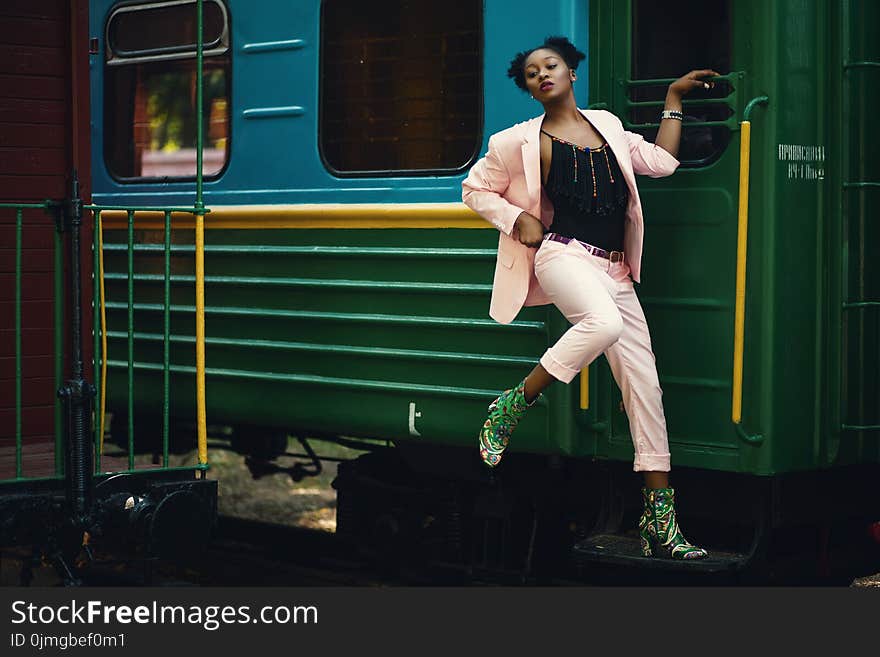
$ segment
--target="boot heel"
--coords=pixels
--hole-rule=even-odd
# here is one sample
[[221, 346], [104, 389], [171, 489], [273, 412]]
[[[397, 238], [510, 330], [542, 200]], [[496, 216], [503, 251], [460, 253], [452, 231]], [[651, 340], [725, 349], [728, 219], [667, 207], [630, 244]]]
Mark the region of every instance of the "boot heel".
[[653, 551], [651, 543], [648, 539], [641, 535], [640, 539], [642, 555], [644, 557], [653, 557]]

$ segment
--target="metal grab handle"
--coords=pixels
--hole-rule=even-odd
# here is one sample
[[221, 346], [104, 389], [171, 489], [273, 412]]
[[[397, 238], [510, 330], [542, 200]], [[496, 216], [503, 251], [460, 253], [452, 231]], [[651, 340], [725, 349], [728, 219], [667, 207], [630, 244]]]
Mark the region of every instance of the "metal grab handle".
[[580, 371], [580, 383], [579, 406], [581, 410], [589, 410], [589, 364]]
[[742, 395], [746, 272], [748, 220], [750, 133], [751, 124], [749, 118], [752, 109], [758, 105], [766, 105], [770, 99], [766, 96], [760, 96], [750, 101], [745, 109], [741, 126], [740, 165], [738, 220], [735, 313], [732, 412], [732, 420], [740, 437], [747, 443], [756, 444], [763, 442], [763, 434], [748, 435], [742, 427]]

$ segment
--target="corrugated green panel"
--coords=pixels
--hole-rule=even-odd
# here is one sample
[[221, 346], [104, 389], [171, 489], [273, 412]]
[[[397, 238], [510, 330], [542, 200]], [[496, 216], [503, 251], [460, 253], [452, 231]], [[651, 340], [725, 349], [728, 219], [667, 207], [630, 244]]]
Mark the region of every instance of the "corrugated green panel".
[[[296, 430], [472, 444], [485, 415], [486, 406], [499, 391], [515, 384], [532, 368], [548, 342], [547, 314], [555, 309], [527, 309], [513, 326], [501, 326], [488, 317], [497, 232], [466, 230], [254, 230], [215, 230], [207, 232], [206, 269], [208, 411], [211, 422], [281, 426]], [[135, 250], [135, 364], [138, 407], [158, 411], [163, 344], [162, 339], [163, 250], [148, 244]], [[172, 259], [171, 360], [172, 413], [183, 418], [190, 406], [193, 364], [193, 331], [192, 252], [186, 232], [177, 231]], [[111, 404], [125, 404], [124, 390], [112, 383], [124, 374], [126, 292], [125, 249], [108, 234], [106, 257]], [[518, 448], [551, 452], [549, 407], [542, 403], [518, 429]], [[410, 404], [415, 404], [414, 428], [421, 436], [410, 434]]]

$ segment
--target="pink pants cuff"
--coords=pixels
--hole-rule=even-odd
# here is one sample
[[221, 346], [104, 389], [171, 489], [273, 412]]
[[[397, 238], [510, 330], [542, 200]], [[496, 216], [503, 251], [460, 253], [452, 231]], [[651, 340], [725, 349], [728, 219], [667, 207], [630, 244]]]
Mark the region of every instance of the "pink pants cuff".
[[637, 472], [642, 471], [652, 471], [669, 472], [671, 468], [670, 454], [640, 454], [636, 452], [634, 460], [633, 470]]
[[561, 364], [553, 358], [549, 351], [546, 351], [540, 359], [540, 363], [546, 371], [559, 381], [566, 383], [570, 383], [578, 374], [581, 370], [573, 370]]

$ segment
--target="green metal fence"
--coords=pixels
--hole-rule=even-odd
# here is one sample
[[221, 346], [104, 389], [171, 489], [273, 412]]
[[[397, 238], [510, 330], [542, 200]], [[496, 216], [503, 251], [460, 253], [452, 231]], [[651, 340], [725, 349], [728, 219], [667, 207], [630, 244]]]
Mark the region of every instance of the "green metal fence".
[[[167, 468], [169, 464], [170, 420], [170, 404], [171, 394], [170, 379], [171, 247], [172, 213], [184, 213], [196, 216], [196, 269], [202, 272], [196, 276], [196, 297], [202, 299], [196, 310], [197, 334], [197, 363], [200, 340], [202, 368], [197, 367], [197, 396], [197, 404], [204, 404], [204, 304], [203, 300], [204, 272], [203, 264], [204, 241], [198, 237], [200, 221], [208, 211], [203, 207], [141, 207], [89, 205], [84, 208], [93, 212], [95, 229], [94, 242], [95, 263], [93, 319], [94, 325], [94, 377], [97, 389], [99, 420], [103, 419], [104, 400], [106, 396], [107, 335], [104, 303], [103, 230], [102, 213], [112, 211], [126, 213], [128, 234], [127, 245], [127, 395], [128, 471], [135, 471], [134, 342], [135, 337], [134, 314], [134, 261], [135, 245], [134, 232], [137, 212], [160, 212], [164, 217], [163, 363], [162, 446], [162, 466]], [[96, 421], [94, 431], [96, 472], [101, 472], [101, 449], [104, 432], [103, 421]], [[196, 467], [201, 470], [207, 469], [204, 422], [199, 421], [199, 461]]]
[[[22, 421], [23, 409], [22, 384], [24, 379], [22, 339], [22, 312], [23, 248], [24, 214], [25, 210], [41, 210], [49, 214], [60, 209], [59, 205], [49, 200], [42, 203], [0, 203], [0, 209], [15, 211], [15, 267], [14, 336], [15, 370], [14, 380], [15, 400], [14, 410], [15, 418], [14, 440], [15, 444], [15, 479], [23, 479], [23, 430]], [[62, 240], [60, 231], [54, 231], [54, 282], [53, 286], [54, 310], [54, 380], [56, 388], [61, 385], [63, 373], [63, 324], [64, 318], [63, 289], [63, 263]], [[63, 461], [61, 457], [62, 431], [60, 403], [56, 398], [54, 424], [55, 446], [55, 474], [59, 476], [63, 473]]]

